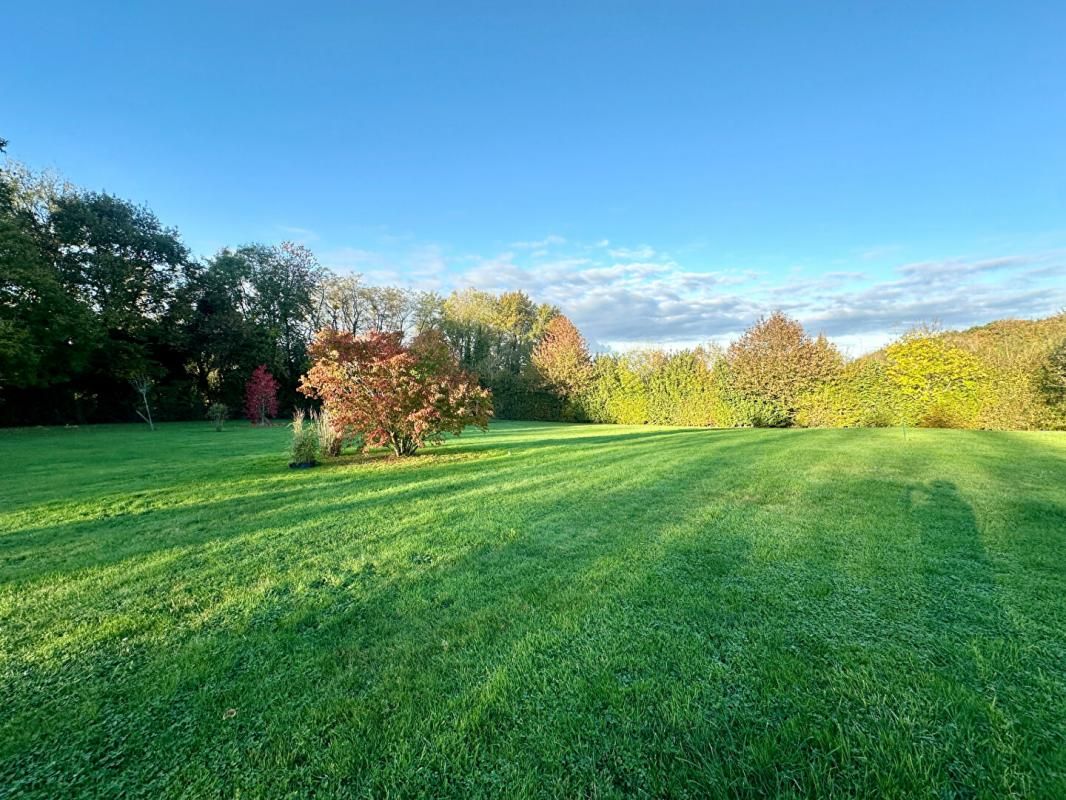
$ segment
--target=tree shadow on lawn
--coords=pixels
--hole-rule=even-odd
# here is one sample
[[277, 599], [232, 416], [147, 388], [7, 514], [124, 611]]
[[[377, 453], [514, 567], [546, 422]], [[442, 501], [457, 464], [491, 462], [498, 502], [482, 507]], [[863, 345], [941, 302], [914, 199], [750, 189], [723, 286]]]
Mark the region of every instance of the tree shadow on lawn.
[[[438, 654], [437, 631], [447, 622], [447, 634], [460, 643], [472, 616], [477, 619], [474, 634], [495, 640], [499, 633], [491, 622], [498, 617], [512, 623], [537, 617], [531, 602], [562, 609], [582, 592], [574, 584], [589, 563], [619, 549], [639, 551], [643, 540], [601, 536], [596, 545], [583, 548], [551, 539], [566, 538], [584, 488], [578, 486], [560, 496], [556, 484], [548, 514], [529, 512], [524, 522], [538, 525], [547, 539], [536, 554], [552, 572], [550, 580], [528, 561], [516, 565], [511, 576], [523, 575], [524, 584], [487, 582], [460, 559], [390, 575], [370, 569], [346, 576], [335, 562], [330, 571], [312, 570], [326, 579], [309, 590], [281, 572], [275, 586], [261, 595], [251, 613], [222, 624], [223, 629], [199, 628], [157, 644], [151, 628], [113, 632], [77, 659], [65, 659], [47, 666], [28, 663], [24, 674], [38, 681], [17, 691], [18, 719], [8, 723], [20, 733], [13, 740], [22, 773], [33, 776], [37, 757], [62, 751], [72, 731], [53, 724], [70, 709], [71, 691], [83, 702], [104, 710], [102, 724], [88, 723], [89, 741], [81, 752], [93, 760], [104, 756], [121, 763], [139, 753], [166, 760], [158, 749], [158, 731], [180, 729], [185, 747], [197, 746], [188, 724], [226, 731], [215, 723], [215, 702], [208, 704], [208, 717], [200, 719], [205, 694], [228, 703], [231, 682], [254, 698], [268, 694], [316, 696], [315, 685], [335, 671], [339, 661], [361, 660], [366, 647], [377, 651], [377, 657], [354, 674], [346, 671], [340, 683], [347, 689], [358, 688], [378, 670], [377, 680], [386, 684], [393, 680], [388, 673]], [[107, 718], [132, 704], [138, 708], [138, 732], [125, 731], [118, 742]], [[630, 472], [600, 496], [605, 504], [648, 479], [648, 473]], [[627, 515], [660, 516], [663, 509], [627, 509]], [[471, 557], [492, 557], [492, 548], [477, 547]], [[370, 708], [373, 730], [384, 710]], [[472, 608], [465, 590], [480, 593]], [[511, 541], [502, 547], [534, 546]], [[148, 576], [126, 575], [129, 580], [142, 581]], [[187, 703], [197, 710], [191, 723]], [[270, 707], [260, 707], [257, 712], [270, 716]], [[418, 681], [418, 670], [403, 680]], [[240, 738], [241, 749], [255, 742]], [[223, 571], [241, 567], [231, 562]]]
[[[710, 438], [751, 435], [751, 429], [683, 428], [648, 427], [643, 429], [635, 426], [616, 426], [624, 428], [626, 432], [608, 433], [604, 434], [595, 432], [611, 426], [591, 425], [587, 427], [573, 424], [569, 429], [579, 431], [572, 435], [560, 437], [538, 437], [535, 441], [535, 447], [539, 449], [552, 448], [578, 449], [636, 443], [650, 444], [682, 441], [689, 445], [703, 444]], [[485, 440], [472, 440], [485, 449], [506, 449], [525, 448], [523, 443], [494, 440], [490, 438]], [[768, 431], [760, 431], [757, 435], [765, 435]], [[449, 440], [458, 444], [462, 439]]]
[[[1056, 669], [1045, 643], [1018, 639], [1006, 619], [973, 512], [951, 482], [836, 477], [832, 493], [804, 478], [824, 469], [827, 452], [792, 440], [775, 451], [774, 467], [759, 456], [764, 439], [711, 450], [689, 447], [682, 438], [661, 462], [651, 456], [668, 445], [652, 440], [642, 452], [605, 447], [566, 468], [563, 456], [504, 467], [439, 477], [405, 525], [375, 539], [366, 531], [340, 537], [333, 522], [365, 509], [360, 500], [326, 504], [313, 512], [331, 521], [315, 529], [295, 526], [284, 539], [250, 532], [224, 540], [184, 575], [171, 575], [185, 558], [125, 575], [116, 564], [102, 612], [143, 615], [132, 628], [112, 628], [72, 657], [14, 662], [1, 698], [9, 709], [0, 775], [41, 791], [92, 791], [109, 780], [136, 793], [362, 794], [384, 793], [468, 796], [615, 794], [901, 794], [937, 791], [1001, 793], [1006, 787], [1046, 789], [1062, 709], [1033, 674]], [[176, 579], [206, 605], [165, 611], [135, 597], [148, 584], [166, 594]], [[1042, 703], [1045, 727], [1012, 733], [993, 718], [988, 686], [1009, 715]], [[477, 512], [447, 511], [442, 526], [419, 531], [465, 483]], [[767, 469], [792, 492], [786, 506], [751, 487], [767, 481]], [[389, 507], [421, 502], [413, 485], [389, 496]], [[497, 480], [520, 477], [512, 492], [499, 492]], [[986, 642], [1017, 648], [1014, 662]], [[855, 530], [856, 519], [873, 519], [874, 530]], [[245, 583], [246, 597], [227, 594]]]
[[[847, 495], [865, 498], [899, 526], [885, 532], [902, 539], [875, 560], [881, 565], [901, 551], [911, 553], [906, 565], [889, 573], [890, 587], [879, 586], [879, 570], [863, 572], [868, 553], [858, 552], [859, 570], [842, 558], [814, 564], [786, 552], [783, 557], [760, 556], [757, 536], [739, 536], [724, 573], [709, 581], [700, 566], [716, 563], [701, 551], [713, 540], [694, 533], [686, 546], [679, 541], [643, 568], [622, 570], [589, 614], [555, 624], [556, 634], [533, 631], [485, 682], [484, 701], [466, 713], [436, 767], [441, 777], [458, 772], [483, 776], [478, 789], [490, 794], [492, 776], [551, 795], [641, 792], [657, 796], [696, 791], [783, 795], [1054, 795], [1061, 784], [1063, 709], [1045, 675], [1056, 667], [1048, 642], [1021, 639], [1007, 612], [973, 512], [952, 483], [936, 479], [928, 484], [854, 480]], [[823, 534], [848, 536], [848, 520], [825, 517]], [[746, 524], [756, 529], [770, 522], [756, 506]], [[482, 748], [470, 747], [470, 736], [493, 741]], [[644, 607], [658, 611], [642, 621], [633, 615]], [[535, 743], [527, 731], [534, 719], [541, 736]], [[546, 673], [531, 690], [526, 676]]]
[[[692, 530], [641, 570], [628, 569], [588, 617], [561, 626], [557, 636], [533, 633], [536, 645], [521, 648], [526, 659], [486, 682], [494, 713], [477, 711], [483, 737], [514, 743], [511, 749], [497, 744], [476, 760], [457, 735], [438, 769], [456, 766], [486, 776], [508, 774], [516, 782], [535, 774], [549, 795], [724, 793], [760, 796], [915, 796], [1055, 796], [1062, 783], [1063, 704], [1045, 675], [1055, 670], [1054, 644], [1024, 636], [1012, 625], [970, 507], [949, 481], [926, 484], [858, 483], [850, 490], [888, 511], [906, 496], [905, 525], [885, 531], [912, 553], [906, 568], [890, 576], [891, 588], [880, 587], [878, 571], [863, 574], [844, 559], [813, 560], [775, 548], [773, 556], [760, 546], [758, 531], [772, 523], [763, 509], [752, 508], [732, 540], [733, 558], [709, 559], [708, 544], [731, 541]], [[536, 752], [524, 730], [549, 712], [555, 715]], [[826, 516], [823, 534], [848, 536], [847, 521]], [[532, 693], [523, 676], [548, 672]], [[655, 609], [641, 620], [640, 609]]]
[[968, 493], [976, 516], [981, 519], [982, 544], [990, 558], [999, 566], [998, 580], [1008, 584], [1014, 598], [1011, 610], [1013, 615], [1028, 618], [1026, 624], [1061, 630], [1066, 628], [1066, 606], [1056, 614], [1031, 616], [1030, 609], [1041, 607], [1050, 593], [1060, 591], [1066, 579], [1066, 463], [1066, 433], [1012, 432], [972, 432], [960, 438], [959, 459], [973, 468], [977, 478], [976, 487]]
[[[353, 461], [295, 473], [280, 465], [207, 485], [207, 497], [192, 495], [173, 486], [130, 493], [121, 491], [101, 498], [88, 510], [51, 504], [41, 509], [27, 509], [7, 524], [18, 525], [21, 519], [34, 519], [33, 527], [14, 528], [0, 536], [0, 568], [5, 580], [39, 576], [46, 572], [74, 572], [189, 545], [204, 545], [263, 527], [283, 529], [299, 527], [306, 519], [347, 510], [358, 514], [362, 507], [387, 501], [398, 503], [438, 500], [451, 494], [453, 503], [497, 484], [514, 483], [503, 492], [526, 491], [558, 481], [558, 472], [570, 480], [583, 478], [589, 471], [608, 469], [622, 460], [637, 463], [676, 457], [695, 445], [713, 445], [707, 456], [721, 457], [721, 442], [688, 436], [678, 439], [651, 433], [588, 438], [576, 465], [570, 452], [537, 446], [512, 450], [504, 463], [501, 448], [448, 449], [408, 459]], [[745, 445], [745, 457], [754, 457], [756, 442], [731, 441], [733, 447]], [[339, 495], [345, 499], [330, 504], [321, 495]], [[42, 524], [41, 517], [56, 519]]]
[[[953, 481], [917, 473], [910, 478], [847, 480], [834, 494], [834, 517], [823, 516], [818, 527], [801, 526], [794, 541], [777, 549], [782, 560], [798, 565], [819, 553], [824, 567], [812, 573], [800, 565], [793, 590], [779, 592], [774, 609], [794, 618], [793, 645], [819, 666], [807, 682], [808, 695], [833, 701], [832, 727], [806, 715], [787, 714], [789, 737], [820, 742], [807, 779], [819, 795], [829, 793], [817, 772], [844, 777], [859, 766], [824, 761], [833, 739], [825, 731], [835, 731], [837, 752], [859, 754], [866, 763], [883, 762], [875, 771], [862, 777], [866, 794], [897, 795], [908, 785], [938, 796], [1055, 796], [1062, 792], [1066, 755], [1060, 743], [1066, 738], [1066, 709], [1060, 699], [1066, 687], [1056, 666], [1066, 648], [1063, 630], [1025, 623], [1018, 613], [1062, 615], [1066, 586], [1062, 577], [1034, 608], [1023, 557], [1005, 560], [989, 552], [975, 509]], [[1025, 551], [1034, 529], [1019, 517], [1016, 550]], [[827, 502], [824, 493], [815, 485], [810, 490], [818, 505]], [[836, 540], [835, 546], [819, 545], [817, 538]]]
[[[1041, 764], [1049, 728], [1044, 724], [1035, 725], [1031, 707], [1047, 692], [1038, 675], [1050, 665], [1042, 657], [1031, 658], [1028, 649], [1045, 645], [1017, 627], [1010, 611], [1010, 591], [1000, 583], [1005, 571], [988, 553], [974, 508], [951, 479], [935, 478], [927, 482], [904, 485], [901, 512], [909, 518], [914, 555], [911, 559], [914, 575], [922, 581], [904, 595], [915, 613], [906, 634], [912, 652], [899, 654], [913, 669], [914, 691], [897, 699], [897, 713], [910, 718], [910, 723], [896, 734], [895, 747], [912, 752], [916, 763], [931, 771], [934, 766], [940, 796], [1033, 796], [1047, 790]], [[920, 713], [930, 704], [940, 717], [923, 721]]]
[[[644, 500], [669, 497], [677, 469], [686, 463], [705, 470], [706, 452], [682, 450], [660, 459], [646, 459], [633, 445], [596, 452], [590, 460], [573, 463], [553, 454], [537, 460], [538, 471], [520, 463], [500, 469], [477, 471], [477, 463], [437, 470], [434, 478], [398, 484], [388, 475], [377, 476], [376, 491], [326, 502], [349, 483], [340, 480], [335, 487], [312, 486], [310, 492], [273, 493], [271, 497], [217, 503], [206, 509], [149, 512], [126, 520], [108, 520], [103, 537], [99, 522], [74, 523], [2, 537], [6, 594], [14, 600], [2, 616], [12, 640], [40, 638], [41, 621], [21, 611], [33, 607], [60, 609], [64, 625], [49, 634], [47, 653], [58, 647], [92, 648], [97, 640], [114, 637], [116, 624], [127, 636], [143, 635], [144, 629], [225, 603], [247, 583], [258, 588], [270, 574], [282, 576], [315, 560], [319, 553], [343, 555], [345, 574], [368, 565], [403, 573], [432, 554], [440, 564], [474, 548], [486, 549], [528, 538], [546, 520], [563, 513], [575, 523], [556, 546], [578, 548], [584, 533], [611, 534], [588, 499], [605, 502], [611, 488], [632, 482], [643, 485]], [[640, 511], [641, 499], [619, 507], [619, 514]], [[86, 606], [86, 595], [104, 600]], [[657, 473], [670, 480], [653, 481]]]
[[[371, 781], [380, 763], [396, 765], [395, 741], [365, 758], [367, 747], [350, 738], [378, 739], [380, 730], [422, 725], [424, 706], [449, 697], [434, 725], [448, 723], [473, 691], [487, 710], [480, 678], [518, 633], [530, 629], [531, 642], [560, 645], [559, 632], [575, 631], [571, 622], [606, 605], [624, 610], [658, 607], [639, 592], [631, 598], [624, 588], [650, 571], [654, 585], [665, 586], [659, 605], [675, 597], [669, 582], [648, 563], [657, 562], [661, 538], [674, 535], [690, 498], [705, 497], [709, 491], [738, 493], [746, 482], [745, 470], [757, 461], [748, 448], [708, 463], [707, 452], [684, 450], [668, 459], [607, 476], [592, 494], [587, 481], [560, 495], [553, 475], [511, 516], [495, 502], [484, 525], [493, 534], [510, 523], [523, 531], [515, 538], [474, 540], [456, 549], [455, 558], [399, 564], [363, 555], [355, 570], [334, 559], [312, 564], [279, 554], [276, 567], [264, 552], [253, 556], [278, 577], [227, 618], [225, 604], [212, 622], [157, 638], [150, 613], [140, 626], [112, 631], [62, 667], [29, 664], [26, 674], [37, 673], [38, 689], [20, 692], [21, 706], [46, 714], [57, 702], [65, 708], [70, 685], [89, 694], [81, 699], [96, 708], [137, 708], [138, 739], [132, 753], [95, 724], [82, 722], [94, 736], [81, 750], [143, 765], [162, 758], [158, 730], [185, 730], [179, 745], [189, 759], [204, 746], [224, 761], [215, 768], [232, 771], [247, 757], [292, 758], [287, 768], [299, 774], [300, 762], [323, 758], [321, 732], [303, 731], [313, 738], [294, 750], [291, 731], [303, 724], [307, 701], [324, 691], [331, 701], [309, 701], [329, 721], [327, 739], [347, 737], [352, 749], [329, 763], [335, 769], [347, 759]], [[727, 532], [704, 539], [722, 565], [735, 564], [748, 544], [743, 535]], [[56, 753], [72, 730], [21, 724], [19, 730], [41, 732], [19, 750]], [[246, 574], [250, 565], [234, 551], [208, 563], [191, 565], [209, 586], [212, 575]], [[220, 702], [252, 707], [250, 722], [227, 727], [212, 723]], [[443, 771], [464, 753], [441, 741], [433, 757]], [[126, 577], [127, 581], [157, 583], [171, 565]], [[704, 513], [711, 531], [719, 518], [737, 524], [737, 516], [713, 507]], [[468, 644], [476, 658], [457, 673], [454, 657]], [[610, 459], [623, 466], [637, 455], [625, 447]], [[202, 723], [213, 731], [205, 744], [192, 734]], [[379, 786], [384, 789], [399, 776], [382, 773]], [[115, 641], [131, 644], [116, 658]], [[262, 741], [259, 724], [269, 729], [269, 744]], [[236, 738], [224, 735], [231, 727], [241, 731]], [[414, 543], [431, 551], [434, 541]], [[681, 477], [678, 491], [665, 490]], [[32, 774], [33, 755], [23, 765]], [[326, 746], [327, 762], [337, 752]], [[588, 509], [593, 496], [598, 510]]]
[[[1066, 526], [1060, 523], [1066, 520], [1066, 446], [1066, 433], [1004, 432], [986, 431], [967, 454], [992, 480], [1001, 491], [1003, 501], [1011, 506], [1012, 511], [1023, 514], [1034, 522], [1045, 516], [1044, 525], [1049, 534], [1058, 533], [1057, 544], [1066, 543]], [[1066, 575], [1066, 564], [1060, 560], [1059, 564]], [[1050, 542], [1057, 537], [1047, 536]]]
[[[1056, 666], [1046, 647], [1043, 660], [1027, 656], [1038, 641], [1021, 642], [1004, 605], [971, 508], [950, 482], [849, 481], [842, 493], [875, 508], [878, 518], [895, 523], [883, 535], [900, 538], [870, 560], [869, 541], [850, 541], [853, 549], [836, 552], [811, 547], [807, 526], [784, 525], [784, 539], [797, 538], [794, 549], [759, 540], [778, 512], [751, 506], [743, 560], [731, 564], [738, 573], [695, 588], [657, 583], [664, 569], [653, 569], [635, 586], [625, 582], [625, 594], [644, 598], [662, 589], [674, 609], [702, 588], [710, 597], [702, 629], [718, 631], [704, 642], [717, 653], [688, 668], [671, 638], [654, 643], [655, 663], [671, 665], [629, 702], [583, 714], [579, 741], [560, 732], [556, 756], [564, 762], [574, 750], [599, 753], [583, 761], [587, 779], [601, 787], [659, 795], [700, 789], [769, 795], [896, 795], [925, 791], [939, 795], [1042, 794], [1049, 788], [1046, 763], [1063, 757], [1053, 749], [1063, 730], [1061, 702], [1035, 720], [1030, 710], [1049, 696], [1044, 674]], [[596, 694], [575, 691], [571, 698], [537, 698], [507, 720], [515, 733], [543, 704], [577, 713]], [[566, 644], [574, 662], [556, 670], [559, 680], [600, 668], [605, 654]], [[821, 536], [851, 538], [848, 514], [818, 516]], [[737, 590], [743, 625], [723, 626], [724, 586]], [[558, 772], [548, 760], [523, 766], [547, 780]], [[881, 567], [903, 552], [910, 557], [882, 577]], [[692, 559], [676, 546], [677, 564], [692, 568]], [[479, 765], [486, 775], [505, 766], [492, 761]], [[685, 622], [671, 616], [669, 631], [685, 630]], [[689, 546], [696, 553], [706, 541], [694, 536]], [[657, 776], [644, 769], [651, 762], [664, 766]], [[702, 711], [678, 720], [677, 708]], [[568, 792], [590, 791], [587, 786], [567, 785]], [[630, 622], [614, 621], [630, 637]], [[687, 623], [700, 628], [699, 615], [693, 614]], [[822, 562], [809, 551], [829, 553]], [[497, 719], [492, 735], [502, 736]], [[621, 650], [640, 647], [630, 640]], [[1012, 730], [1022, 720], [1026, 731]]]

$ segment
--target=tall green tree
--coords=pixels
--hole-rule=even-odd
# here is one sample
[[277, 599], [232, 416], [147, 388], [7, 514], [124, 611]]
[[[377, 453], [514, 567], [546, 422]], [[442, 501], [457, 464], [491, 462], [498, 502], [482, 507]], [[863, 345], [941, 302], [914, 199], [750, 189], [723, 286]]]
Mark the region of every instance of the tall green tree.
[[31, 210], [20, 203], [16, 181], [5, 172], [0, 172], [0, 388], [37, 388], [68, 381], [84, 366], [95, 343], [88, 309], [65, 291], [56, 269], [48, 229]]
[[105, 193], [84, 192], [60, 197], [51, 216], [61, 276], [68, 289], [91, 308], [104, 337], [99, 356], [111, 371], [133, 373], [143, 369], [151, 359], [150, 345], [159, 340], [161, 323], [185, 277], [190, 255], [174, 229], [164, 227], [150, 210]]
[[282, 386], [281, 396], [283, 405], [295, 399], [295, 386], [307, 363], [307, 347], [314, 333], [315, 311], [315, 296], [326, 274], [311, 251], [302, 245], [286, 242], [278, 246], [250, 245], [236, 250], [236, 256], [247, 262], [248, 311], [247, 316], [264, 350], [263, 359]]
[[183, 329], [182, 343], [187, 355], [187, 368], [194, 378], [205, 402], [221, 402], [233, 408], [239, 405], [248, 375], [264, 358], [267, 348], [258, 335], [250, 311], [251, 305], [250, 288], [251, 266], [249, 260], [231, 250], [224, 249], [208, 260], [187, 285], [185, 301], [189, 310]]
[[444, 302], [442, 329], [447, 340], [457, 354], [463, 368], [476, 371], [484, 377], [493, 371], [493, 357], [499, 338], [499, 332], [495, 325], [496, 317], [496, 299], [491, 293], [473, 289], [453, 292]]

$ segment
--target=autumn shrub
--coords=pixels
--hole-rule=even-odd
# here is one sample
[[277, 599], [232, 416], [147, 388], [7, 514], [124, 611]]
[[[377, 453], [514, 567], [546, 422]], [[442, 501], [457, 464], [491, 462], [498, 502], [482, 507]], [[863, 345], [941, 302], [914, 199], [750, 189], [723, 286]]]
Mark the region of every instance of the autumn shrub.
[[834, 346], [823, 336], [812, 338], [799, 322], [778, 311], [760, 320], [729, 346], [726, 356], [730, 366], [731, 390], [741, 400], [740, 417], [782, 420], [781, 424], [790, 424], [795, 417], [801, 397], [835, 376], [843, 366], [843, 359]]
[[564, 421], [581, 421], [585, 416], [581, 399], [587, 390], [592, 366], [587, 344], [576, 326], [565, 316], [557, 314], [546, 325], [539, 341], [532, 351], [530, 365], [534, 385], [539, 384], [560, 399], [559, 418]]
[[300, 391], [309, 397], [320, 400], [330, 416], [334, 427], [343, 437], [362, 436], [368, 446], [389, 446], [397, 456], [411, 455], [426, 443], [440, 443], [447, 433], [459, 436], [468, 425], [486, 429], [492, 412], [491, 392], [479, 386], [475, 376], [462, 370], [447, 343], [439, 332], [431, 329], [421, 334], [408, 346], [403, 343], [401, 334], [373, 331], [364, 336], [324, 329], [317, 334], [310, 350], [312, 365], [301, 381]]

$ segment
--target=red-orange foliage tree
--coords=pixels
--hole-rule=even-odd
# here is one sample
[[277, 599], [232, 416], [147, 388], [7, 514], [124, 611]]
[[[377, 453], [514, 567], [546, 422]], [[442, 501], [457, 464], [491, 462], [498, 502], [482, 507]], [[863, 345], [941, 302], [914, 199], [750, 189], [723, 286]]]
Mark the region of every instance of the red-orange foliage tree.
[[433, 329], [421, 334], [406, 348], [400, 334], [373, 331], [364, 336], [324, 329], [318, 333], [310, 349], [312, 366], [301, 382], [299, 390], [308, 397], [321, 399], [339, 434], [347, 438], [357, 434], [362, 435], [367, 446], [389, 446], [397, 456], [411, 455], [426, 442], [439, 443], [445, 433], [460, 434], [467, 425], [486, 429], [492, 412], [491, 393], [478, 385], [476, 377], [463, 371], [440, 334]]
[[253, 372], [246, 385], [245, 394], [245, 409], [247, 417], [255, 424], [268, 424], [269, 420], [277, 416], [278, 406], [277, 397], [278, 383], [265, 365], [260, 365]]
[[543, 381], [562, 398], [571, 399], [579, 395], [587, 385], [590, 378], [591, 362], [586, 342], [580, 332], [566, 316], [559, 314], [552, 318], [545, 328], [543, 336], [532, 353], [532, 364]]

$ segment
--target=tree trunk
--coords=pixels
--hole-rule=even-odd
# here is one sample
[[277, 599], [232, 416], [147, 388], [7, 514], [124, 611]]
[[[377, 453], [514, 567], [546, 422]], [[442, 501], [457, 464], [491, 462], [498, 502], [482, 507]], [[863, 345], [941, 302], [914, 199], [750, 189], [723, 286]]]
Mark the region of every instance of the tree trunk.
[[413, 455], [417, 450], [418, 445], [414, 440], [409, 437], [390, 434], [390, 443], [395, 455], [399, 457]]
[[152, 420], [148, 394], [151, 388], [151, 382], [146, 378], [140, 377], [132, 380], [131, 383], [141, 396], [145, 411], [142, 413], [139, 409], [135, 409], [137, 414], [148, 424], [151, 431], [154, 431], [154, 424]]

